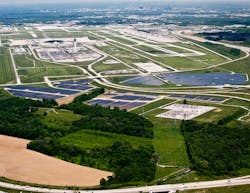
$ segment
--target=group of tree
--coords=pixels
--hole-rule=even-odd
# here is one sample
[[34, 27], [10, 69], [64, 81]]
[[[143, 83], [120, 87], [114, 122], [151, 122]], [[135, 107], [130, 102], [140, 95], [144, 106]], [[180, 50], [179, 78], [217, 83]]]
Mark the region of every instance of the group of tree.
[[73, 103], [77, 103], [78, 104], [91, 99], [97, 97], [97, 96], [102, 94], [106, 91], [105, 90], [104, 88], [97, 88], [91, 91], [91, 92], [87, 94], [83, 94], [77, 97], [73, 100]]
[[239, 57], [241, 55], [241, 51], [238, 49], [234, 48], [230, 48], [223, 45], [211, 43], [209, 42], [203, 42], [205, 43], [200, 43], [204, 46], [208, 48], [224, 55], [230, 57]]
[[128, 112], [125, 110], [121, 110], [118, 108], [111, 109], [102, 107], [98, 105], [91, 106], [83, 103], [74, 103], [74, 102], [68, 105], [64, 105], [60, 107], [65, 109], [72, 110], [74, 113], [83, 115], [83, 118], [77, 121], [73, 122], [72, 126], [72, 130], [87, 129], [104, 131], [121, 134], [125, 134], [127, 135], [144, 137], [149, 138], [153, 138], [153, 129], [152, 131], [153, 124], [147, 119], [143, 117], [133, 113]]
[[197, 171], [203, 175], [235, 175], [240, 169], [245, 168], [250, 168], [250, 134], [249, 125], [245, 125], [239, 124], [237, 128], [230, 128], [209, 123], [201, 123], [193, 121], [182, 121], [181, 129], [184, 135], [188, 151], [189, 157], [193, 165], [193, 169]]
[[8, 135], [18, 137], [29, 139], [36, 139], [36, 138], [48, 135], [50, 132], [49, 127], [43, 124], [40, 116], [36, 112], [38, 111], [38, 107], [49, 107], [54, 106], [55, 102], [53, 101], [38, 101], [26, 99], [11, 97], [11, 98], [0, 100], [0, 134]]
[[132, 182], [144, 181], [148, 182], [154, 179], [155, 171], [156, 169], [154, 161], [152, 157], [153, 146], [149, 145], [145, 145], [135, 148], [130, 143], [123, 141], [116, 141], [110, 146], [100, 148], [90, 149], [84, 149], [71, 145], [65, 144], [56, 139], [48, 138], [34, 140], [28, 144], [28, 148], [37, 151], [44, 153], [51, 156], [55, 156], [67, 161], [73, 162], [79, 164], [97, 168], [102, 169], [109, 170], [113, 172], [113, 176], [109, 176], [108, 180], [102, 179], [100, 185], [105, 186], [113, 184], [119, 184], [123, 183]]

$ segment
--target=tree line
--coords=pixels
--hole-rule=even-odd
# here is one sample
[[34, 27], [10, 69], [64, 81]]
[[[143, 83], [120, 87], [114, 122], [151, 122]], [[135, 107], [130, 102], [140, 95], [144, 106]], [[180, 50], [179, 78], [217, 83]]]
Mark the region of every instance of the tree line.
[[187, 148], [189, 157], [193, 165], [193, 169], [197, 171], [203, 175], [237, 175], [238, 171], [243, 168], [250, 168], [250, 134], [249, 125], [245, 125], [239, 124], [237, 128], [232, 128], [209, 123], [201, 123], [193, 121], [183, 121], [181, 125], [181, 129], [186, 141]]

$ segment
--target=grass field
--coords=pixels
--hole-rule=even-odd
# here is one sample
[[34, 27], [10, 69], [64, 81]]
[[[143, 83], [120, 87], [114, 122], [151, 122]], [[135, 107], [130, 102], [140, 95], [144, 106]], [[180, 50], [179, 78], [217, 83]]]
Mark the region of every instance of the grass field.
[[178, 53], [192, 53], [189, 51], [178, 47], [170, 46], [165, 46], [159, 45], [159, 46], [167, 49]]
[[22, 82], [28, 83], [39, 82], [43, 82], [44, 80], [44, 76], [57, 76], [76, 75], [81, 75], [82, 73], [79, 69], [72, 67], [62, 67], [52, 68], [48, 68], [44, 67], [46, 68], [40, 68], [24, 69], [18, 70], [18, 73], [21, 78]]
[[[202, 68], [209, 67], [209, 66], [221, 63], [227, 61], [226, 59], [209, 51], [206, 50], [195, 45], [188, 45], [189, 48], [203, 53], [206, 55], [198, 56], [180, 57], [176, 56], [172, 57], [160, 57], [152, 56], [148, 54], [144, 53], [143, 54], [139, 51], [133, 49], [129, 47], [124, 47], [123, 49], [119, 47], [114, 43], [112, 43], [112, 48], [110, 44], [104, 51], [106, 51], [124, 61], [130, 64], [136, 62], [146, 62], [150, 60], [151, 59], [157, 62], [157, 61], [161, 63], [172, 67], [180, 70], [184, 70]], [[130, 55], [130, 57], [125, 59], [124, 55]], [[136, 54], [145, 55], [145, 57]], [[132, 59], [131, 54], [133, 52], [132, 56], [134, 56]], [[114, 51], [112, 52], [109, 51]]]
[[202, 49], [196, 46], [194, 50], [200, 51], [206, 55], [201, 56], [197, 56], [181, 57], [160, 57], [154, 58], [157, 60], [168, 65], [181, 70], [193, 69], [200, 68], [208, 67], [212, 65], [218, 64], [226, 61], [226, 59], [213, 53], [206, 50]]
[[78, 120], [83, 117], [82, 116], [77, 114], [75, 114], [71, 111], [67, 111], [58, 109], [56, 109], [40, 108], [38, 112], [37, 113], [41, 115], [47, 114], [46, 115], [43, 120], [43, 122], [47, 125], [51, 127], [62, 128], [71, 126], [71, 122], [74, 121]]
[[0, 84], [9, 83], [13, 83], [15, 80], [15, 76], [14, 71], [11, 60], [10, 55], [8, 48], [4, 47], [0, 47]]
[[117, 41], [123, 44], [129, 45], [133, 45], [137, 43], [135, 42], [121, 37], [113, 36], [109, 36], [107, 37], [113, 40]]
[[34, 65], [33, 59], [28, 55], [15, 55], [13, 56], [16, 64], [17, 68], [20, 67], [33, 67]]
[[128, 67], [123, 64], [119, 63], [115, 64], [104, 64], [102, 60], [101, 62], [99, 62], [93, 65], [93, 69], [98, 72], [113, 70], [119, 70], [128, 69]]
[[204, 114], [200, 116], [195, 118], [194, 120], [201, 122], [210, 122], [210, 123], [219, 121], [219, 120], [232, 114], [238, 110], [240, 108], [236, 107], [233, 107], [225, 106], [214, 103], [197, 102], [191, 101], [187, 101], [188, 104], [193, 105], [210, 106], [217, 107], [216, 109]]
[[1, 35], [2, 40], [7, 40], [12, 39], [17, 40], [28, 39], [32, 39], [32, 36], [28, 33], [24, 32], [26, 33], [9, 34], [7, 35]]
[[202, 189], [195, 190], [181, 191], [184, 193], [250, 193], [250, 185], [242, 185], [240, 186], [223, 187], [218, 188]]
[[141, 50], [145, 52], [147, 52], [151, 54], [167, 54], [167, 53], [162, 51], [148, 46], [142, 45], [136, 45], [138, 46], [133, 46], [133, 47]]
[[[188, 156], [186, 151], [186, 147], [183, 135], [182, 136], [179, 126], [181, 121], [173, 121], [175, 120], [156, 118], [155, 116], [160, 113], [167, 110], [157, 109], [161, 106], [173, 102], [173, 100], [163, 99], [150, 104], [144, 107], [145, 114], [143, 115], [147, 118], [154, 124], [154, 134], [153, 143], [156, 152], [159, 156], [159, 163], [164, 165], [183, 166], [189, 166]], [[132, 112], [138, 113], [142, 113], [142, 107]], [[163, 172], [160, 169], [159, 172]], [[160, 175], [159, 173], [155, 175]]]
[[248, 58], [238, 61], [227, 64], [220, 66], [220, 68], [213, 68], [213, 70], [220, 71], [229, 71], [241, 73], [248, 74], [249, 78], [250, 76], [250, 57], [249, 56]]
[[108, 146], [110, 146], [116, 141], [126, 141], [133, 145], [135, 147], [142, 145], [150, 144], [152, 140], [146, 138], [129, 136], [127, 135], [117, 134], [106, 132], [91, 130], [81, 130], [79, 131], [71, 134], [59, 139], [59, 141], [60, 141], [67, 145], [73, 145], [83, 149], [89, 149], [100, 148]]

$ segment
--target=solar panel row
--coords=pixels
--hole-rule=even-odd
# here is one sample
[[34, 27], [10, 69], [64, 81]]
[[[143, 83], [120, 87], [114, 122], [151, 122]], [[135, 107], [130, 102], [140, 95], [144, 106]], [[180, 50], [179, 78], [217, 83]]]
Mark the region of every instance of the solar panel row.
[[95, 105], [97, 104], [98, 105], [105, 107], [118, 107], [122, 109], [127, 109], [127, 110], [137, 107], [147, 104], [144, 102], [132, 102], [126, 101], [128, 102], [122, 101], [117, 101], [105, 99], [94, 99], [90, 101], [89, 100], [88, 104]]
[[137, 95], [139, 96], [136, 95], [121, 95], [119, 96], [115, 96], [111, 98], [115, 99], [128, 100], [144, 100], [142, 101], [146, 100], [144, 101], [150, 101], [155, 99], [153, 98], [142, 96]]
[[12, 93], [15, 96], [30, 98], [37, 99], [56, 99], [61, 98], [64, 96], [58, 95], [48, 94], [33, 92], [24, 91], [20, 90], [15, 90], [9, 89], [8, 91]]
[[14, 89], [25, 91], [42, 92], [48, 93], [52, 93], [66, 95], [70, 95], [78, 93], [78, 91], [67, 90], [61, 89], [52, 88], [44, 87], [29, 86], [23, 85], [18, 85], [14, 86], [9, 86], [5, 88]]
[[225, 98], [214, 97], [206, 96], [190, 95], [178, 95], [174, 94], [169, 96], [173, 98], [189, 99], [193, 100], [206, 101], [221, 102], [225, 101]]
[[59, 88], [69, 89], [81, 91], [85, 91], [90, 89], [94, 87], [89, 85], [90, 81], [88, 80], [79, 80], [75, 81], [71, 80], [69, 81], [65, 81], [55, 82], [54, 85]]

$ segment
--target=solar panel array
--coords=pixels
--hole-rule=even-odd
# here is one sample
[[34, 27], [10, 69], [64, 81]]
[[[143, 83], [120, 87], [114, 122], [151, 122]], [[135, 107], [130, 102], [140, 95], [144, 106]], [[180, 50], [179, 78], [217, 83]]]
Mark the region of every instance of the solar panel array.
[[77, 81], [69, 80], [71, 81], [66, 81], [54, 82], [53, 85], [59, 88], [68, 89], [76, 90], [81, 91], [85, 91], [93, 88], [93, 86], [89, 85], [90, 81], [88, 80], [75, 80]]
[[105, 107], [109, 107], [111, 108], [118, 107], [121, 109], [125, 109], [127, 110], [134, 109], [134, 108], [142, 106], [156, 99], [156, 97], [150, 96], [140, 95], [136, 95], [128, 94], [121, 92], [118, 92], [114, 93], [108, 93], [104, 95], [104, 98], [96, 98], [89, 101], [88, 100], [88, 104], [95, 105], [97, 104], [98, 105]]
[[217, 86], [230, 84], [231, 85], [238, 85], [247, 84], [248, 80], [246, 75], [241, 73], [237, 73], [219, 72], [212, 72], [210, 73], [199, 74], [189, 73], [163, 73], [159, 75], [159, 77], [172, 83], [177, 85], [194, 86]]
[[227, 99], [218, 97], [205, 96], [191, 95], [178, 95], [175, 94], [171, 95], [168, 97], [182, 99], [191, 100], [195, 100], [207, 102], [223, 102]]
[[25, 85], [21, 85], [9, 86], [5, 87], [5, 89], [15, 96], [36, 99], [57, 99], [69, 96], [69, 95], [73, 95], [83, 91], [86, 91], [93, 88], [94, 87], [89, 84], [91, 82], [88, 80], [79, 80], [73, 81], [75, 80], [71, 80], [67, 81], [61, 81], [55, 82], [53, 83], [56, 88], [46, 87], [42, 87]]
[[61, 97], [63, 96], [59, 95], [40, 93], [30, 92], [19, 90], [8, 90], [13, 94], [11, 95], [22, 97], [28, 98], [41, 99], [54, 99], [63, 98]]

